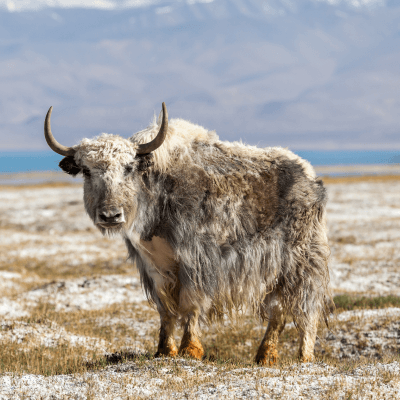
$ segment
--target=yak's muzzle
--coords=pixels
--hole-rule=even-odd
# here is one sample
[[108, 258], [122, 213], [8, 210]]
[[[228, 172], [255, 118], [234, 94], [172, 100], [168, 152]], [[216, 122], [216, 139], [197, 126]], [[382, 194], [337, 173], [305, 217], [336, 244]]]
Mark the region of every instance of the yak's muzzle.
[[121, 225], [125, 222], [124, 212], [122, 208], [105, 208], [97, 211], [96, 222], [94, 222], [104, 228], [113, 228], [117, 227]]

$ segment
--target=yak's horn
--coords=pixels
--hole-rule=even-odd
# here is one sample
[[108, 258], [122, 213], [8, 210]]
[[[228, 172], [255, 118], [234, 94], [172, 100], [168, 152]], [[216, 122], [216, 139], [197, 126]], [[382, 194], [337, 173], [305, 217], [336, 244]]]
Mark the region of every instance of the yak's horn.
[[168, 114], [166, 106], [164, 102], [162, 104], [163, 117], [161, 126], [159, 131], [157, 135], [153, 140], [146, 144], [140, 144], [137, 151], [137, 154], [148, 154], [155, 150], [162, 145], [163, 142], [166, 136], [168, 128]]
[[50, 107], [48, 111], [45, 119], [44, 130], [45, 138], [47, 143], [52, 150], [57, 153], [64, 156], [72, 156], [75, 154], [75, 150], [71, 147], [67, 147], [60, 144], [55, 140], [51, 131], [51, 125], [50, 120], [53, 107]]

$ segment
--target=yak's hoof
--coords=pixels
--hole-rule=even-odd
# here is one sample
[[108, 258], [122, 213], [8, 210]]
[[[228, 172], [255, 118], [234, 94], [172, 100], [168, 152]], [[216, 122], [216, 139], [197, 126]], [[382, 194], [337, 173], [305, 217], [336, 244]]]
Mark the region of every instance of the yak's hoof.
[[265, 346], [260, 347], [258, 351], [255, 359], [256, 363], [265, 366], [267, 365], [272, 366], [277, 362], [278, 358], [278, 353], [275, 345], [268, 345], [267, 346], [263, 347]]
[[183, 356], [186, 356], [197, 359], [197, 360], [201, 360], [204, 354], [204, 351], [202, 346], [198, 339], [194, 339], [185, 343], [182, 343], [179, 350], [179, 354]]
[[299, 356], [300, 362], [305, 363], [313, 362], [314, 360], [314, 355], [310, 354], [312, 355], [301, 355]]
[[173, 346], [169, 346], [165, 348], [160, 349], [160, 347], [156, 353], [155, 353], [154, 357], [156, 358], [164, 356], [165, 357], [176, 357], [178, 353], [178, 350], [176, 346], [175, 345]]

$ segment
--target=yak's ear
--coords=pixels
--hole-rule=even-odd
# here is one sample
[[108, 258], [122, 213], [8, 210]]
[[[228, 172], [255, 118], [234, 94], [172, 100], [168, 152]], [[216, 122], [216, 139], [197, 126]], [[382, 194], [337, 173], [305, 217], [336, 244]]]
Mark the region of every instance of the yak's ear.
[[67, 156], [61, 160], [59, 164], [59, 167], [65, 172], [75, 177], [77, 174], [81, 172], [81, 169], [76, 163], [73, 156]]

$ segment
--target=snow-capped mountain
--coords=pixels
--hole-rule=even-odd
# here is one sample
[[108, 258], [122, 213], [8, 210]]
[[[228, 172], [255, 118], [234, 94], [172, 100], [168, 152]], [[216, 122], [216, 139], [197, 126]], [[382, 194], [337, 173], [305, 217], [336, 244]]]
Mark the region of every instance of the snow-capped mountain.
[[400, 148], [400, 106], [400, 2], [378, 0], [185, 0], [68, 1], [64, 0], [0, 0], [0, 125], [1, 149], [44, 149], [43, 120], [49, 106], [54, 105], [53, 129], [58, 139], [69, 146], [84, 136], [92, 136], [104, 131], [128, 136], [147, 125], [155, 112], [159, 112], [162, 100], [166, 102], [171, 118], [183, 117], [217, 131], [226, 140], [242, 139], [249, 143], [264, 145], [282, 145], [294, 148]]

